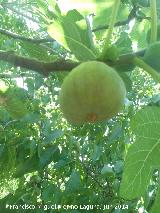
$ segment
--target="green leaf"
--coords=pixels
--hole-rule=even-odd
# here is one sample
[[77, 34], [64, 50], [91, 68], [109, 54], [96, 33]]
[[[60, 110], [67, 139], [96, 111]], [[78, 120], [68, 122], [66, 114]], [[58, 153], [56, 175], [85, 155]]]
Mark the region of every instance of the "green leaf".
[[81, 183], [80, 175], [78, 171], [73, 171], [69, 179], [69, 180], [66, 184], [66, 192], [77, 192], [79, 190]]
[[89, 23], [87, 25], [87, 19], [82, 19], [81, 21], [77, 22], [76, 23], [81, 39], [82, 43], [91, 50], [98, 56], [98, 51], [95, 47], [93, 39], [93, 34], [90, 28]]
[[99, 145], [94, 145], [94, 153], [93, 151], [92, 159], [94, 162], [99, 160], [102, 154], [102, 147]]
[[82, 20], [84, 17], [75, 9], [68, 11], [66, 16], [71, 20], [73, 20], [75, 22]]
[[54, 166], [54, 168], [58, 170], [63, 169], [67, 164], [68, 166], [69, 161], [68, 163], [68, 159], [60, 159]]
[[148, 21], [143, 21], [139, 23], [137, 23], [134, 25], [130, 34], [130, 39], [131, 37], [132, 41], [138, 41], [137, 46], [139, 48], [145, 48], [147, 44], [145, 37], [149, 26], [148, 23]]
[[35, 140], [33, 139], [30, 143], [30, 158], [32, 158], [36, 152], [37, 149], [37, 145]]
[[159, 185], [158, 190], [156, 194], [156, 198], [154, 202], [153, 207], [151, 209], [150, 213], [155, 213], [159, 212], [160, 206], [160, 187]]
[[52, 201], [54, 196], [55, 188], [56, 188], [54, 184], [50, 183], [49, 185], [48, 183], [48, 187], [47, 185], [42, 192], [42, 198], [45, 202], [50, 201]]
[[160, 130], [160, 108], [156, 107], [147, 107], [139, 111], [132, 120], [131, 125], [131, 129], [135, 135], [136, 139], [135, 143], [130, 147], [125, 160], [125, 164], [123, 176], [121, 184], [120, 193], [121, 196], [126, 199], [133, 199], [144, 195], [150, 180], [152, 174], [155, 169], [159, 169], [160, 163]]
[[51, 146], [53, 147], [49, 147], [39, 153], [40, 157], [40, 168], [43, 168], [47, 165], [53, 161], [57, 161], [57, 158], [59, 158], [59, 148], [56, 146]]
[[90, 49], [85, 45], [83, 43], [80, 33], [76, 24], [71, 20], [66, 17], [62, 17], [61, 19], [48, 26], [48, 31], [49, 35], [53, 38], [65, 48], [73, 53], [77, 59], [81, 61], [93, 60], [97, 57], [96, 56], [91, 49]]
[[3, 209], [3, 212], [9, 212], [13, 213], [16, 212], [14, 211], [19, 212], [16, 208], [16, 210], [11, 208], [9, 208], [9, 205], [17, 204], [19, 200], [21, 200], [22, 197], [25, 193], [26, 192], [25, 189], [17, 189], [14, 194], [13, 196], [13, 193], [10, 193], [2, 199], [0, 199], [0, 206], [1, 212]]
[[[51, 57], [50, 55], [49, 57], [48, 50], [49, 49], [45, 49], [45, 47], [38, 44], [33, 44], [29, 42], [24, 42], [24, 41], [20, 43], [21, 47], [22, 47], [24, 52], [29, 56], [33, 58], [34, 58], [45, 61], [49, 61], [49, 60]], [[53, 58], [53, 55], [52, 57]]]
[[15, 87], [11, 87], [3, 94], [6, 99], [5, 108], [10, 114], [13, 118], [18, 119], [22, 118], [23, 117], [28, 113], [30, 112], [27, 105], [29, 104], [28, 98], [28, 94], [27, 91], [21, 88]]
[[119, 52], [119, 54], [123, 54], [124, 52], [124, 54], [128, 52], [131, 52], [132, 50], [132, 41], [129, 37], [128, 33], [124, 32], [122, 32], [119, 39], [117, 40], [115, 44], [118, 48]]
[[19, 178], [23, 176], [25, 174], [38, 170], [39, 166], [39, 160], [37, 154], [35, 154], [32, 158], [28, 158], [24, 161], [23, 161], [17, 165], [16, 170], [13, 176], [15, 178]]
[[111, 167], [108, 165], [104, 165], [101, 171], [101, 174], [104, 176], [113, 176], [114, 174], [112, 167]]
[[84, 18], [78, 11], [74, 9], [74, 10], [67, 11], [69, 12], [67, 13], [66, 17], [70, 22], [74, 22], [74, 23], [77, 28], [78, 32], [79, 32], [82, 44], [87, 47], [91, 50], [96, 54], [98, 55], [98, 51], [95, 47], [93, 39], [93, 34], [91, 30], [91, 26], [92, 27], [88, 17]]
[[6, 109], [10, 114], [13, 118], [18, 119], [22, 118], [23, 117], [28, 113], [29, 113], [29, 111], [26, 106], [22, 101], [15, 98], [16, 99], [13, 99], [7, 102]]
[[108, 137], [108, 143], [110, 144], [114, 143], [117, 139], [119, 139], [122, 133], [122, 128], [120, 124], [118, 124], [114, 126], [111, 133]]
[[114, 168], [115, 173], [119, 174], [120, 173], [123, 171], [124, 162], [121, 160], [120, 160], [116, 162], [115, 161]]
[[55, 130], [50, 134], [46, 137], [45, 142], [45, 144], [48, 143], [52, 142], [56, 139], [61, 137], [62, 135], [63, 137], [64, 132], [62, 130], [58, 129], [56, 130]]
[[44, 84], [44, 80], [43, 76], [39, 75], [36, 75], [35, 78], [35, 86], [34, 84], [35, 90], [37, 90]]

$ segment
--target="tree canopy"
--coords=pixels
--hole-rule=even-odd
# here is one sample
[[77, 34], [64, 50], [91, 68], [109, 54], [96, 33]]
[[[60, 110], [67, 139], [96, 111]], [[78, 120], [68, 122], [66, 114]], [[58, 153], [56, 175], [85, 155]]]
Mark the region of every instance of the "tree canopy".
[[[70, 212], [111, 212], [115, 213], [124, 212], [141, 212], [158, 213], [160, 208], [160, 188], [159, 184], [160, 150], [160, 68], [159, 64], [160, 52], [159, 48], [160, 42], [160, 1], [152, 0], [56, 0], [0, 0], [0, 7], [0, 144], [0, 210], [6, 212]], [[127, 93], [123, 106], [119, 113], [110, 119], [99, 122], [86, 123], [82, 125], [73, 125], [66, 120], [61, 110], [59, 95], [64, 80], [73, 69], [87, 61], [100, 61], [113, 68], [124, 82]]]

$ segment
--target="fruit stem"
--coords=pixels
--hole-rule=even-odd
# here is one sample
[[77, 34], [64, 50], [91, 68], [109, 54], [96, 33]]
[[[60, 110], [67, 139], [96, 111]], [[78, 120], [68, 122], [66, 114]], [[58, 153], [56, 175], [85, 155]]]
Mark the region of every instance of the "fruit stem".
[[135, 57], [133, 61], [135, 65], [141, 68], [149, 74], [150, 74], [155, 81], [160, 82], [160, 74], [156, 71], [150, 66], [147, 64], [141, 59], [137, 57]]
[[104, 47], [101, 54], [100, 58], [103, 58], [104, 54], [105, 56], [106, 51], [110, 45], [111, 41], [111, 38], [114, 27], [116, 20], [117, 15], [119, 8], [120, 4], [120, 0], [114, 0], [114, 4], [112, 10], [111, 19], [108, 30], [107, 35], [105, 41]]
[[157, 40], [157, 7], [156, 0], [150, 0], [151, 17], [151, 43], [156, 42]]

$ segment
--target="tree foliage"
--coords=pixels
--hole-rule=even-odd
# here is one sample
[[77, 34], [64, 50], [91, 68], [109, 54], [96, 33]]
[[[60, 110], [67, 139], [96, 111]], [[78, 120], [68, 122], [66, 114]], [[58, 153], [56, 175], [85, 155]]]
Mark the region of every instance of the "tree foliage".
[[[0, 0], [0, 7], [0, 112], [0, 210], [6, 212], [26, 212], [30, 211], [37, 212], [101, 212], [141, 212], [158, 213], [160, 208], [160, 188], [159, 184], [160, 154], [160, 97], [159, 92], [160, 88], [159, 57], [159, 52], [157, 47], [150, 53], [151, 47], [159, 43], [160, 0], [110, 0], [106, 1], [100, 0], [66, 0], [15, 0]], [[65, 120], [59, 106], [59, 94], [63, 80], [73, 68], [83, 62], [92, 60], [102, 61], [116, 70], [123, 80], [127, 90], [127, 94], [123, 108], [119, 114], [111, 119], [98, 123], [87, 123], [78, 127], [70, 124]]]

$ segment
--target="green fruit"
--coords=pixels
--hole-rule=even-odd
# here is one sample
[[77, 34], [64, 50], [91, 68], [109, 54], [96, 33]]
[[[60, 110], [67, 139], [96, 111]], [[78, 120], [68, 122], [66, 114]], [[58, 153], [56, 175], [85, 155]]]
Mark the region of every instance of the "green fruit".
[[109, 47], [106, 51], [106, 52], [101, 59], [101, 60], [105, 61], [108, 60], [112, 61], [116, 61], [119, 56], [119, 50], [117, 46], [113, 45]]
[[152, 44], [151, 44], [146, 51], [144, 55], [144, 58], [143, 58], [145, 62], [158, 72], [160, 72], [160, 60], [159, 62], [160, 58], [160, 42], [156, 42]]
[[123, 81], [116, 71], [112, 68], [102, 62], [92, 61], [82, 63], [71, 71], [68, 75], [64, 80], [60, 94], [60, 107], [64, 115], [68, 122], [79, 125], [79, 124], [83, 124], [87, 122], [96, 122], [100, 121], [107, 120], [115, 116], [121, 109], [123, 105], [125, 96], [126, 96], [126, 91], [125, 86]]

